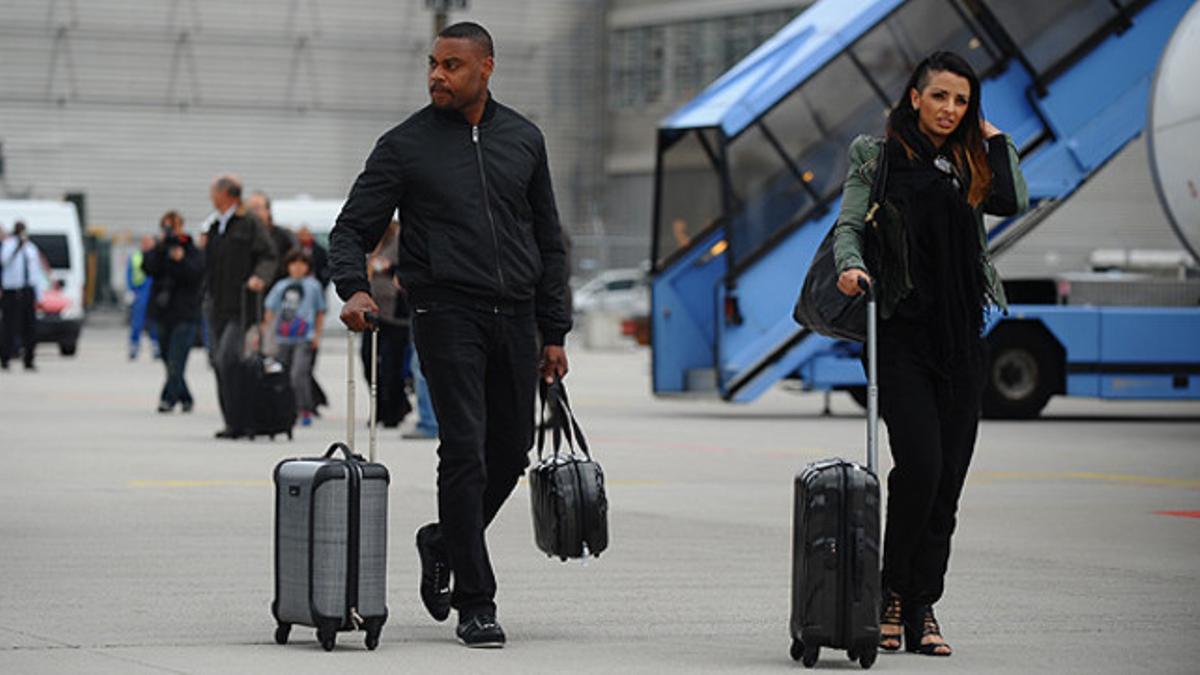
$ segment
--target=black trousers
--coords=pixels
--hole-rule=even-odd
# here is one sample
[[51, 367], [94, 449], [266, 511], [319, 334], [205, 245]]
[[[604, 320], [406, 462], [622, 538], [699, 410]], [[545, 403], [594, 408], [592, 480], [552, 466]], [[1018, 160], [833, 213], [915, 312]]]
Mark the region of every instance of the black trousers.
[[36, 297], [34, 289], [29, 287], [15, 290], [5, 290], [0, 298], [0, 309], [3, 315], [3, 323], [0, 329], [0, 359], [5, 365], [20, 352], [26, 366], [33, 366], [36, 346]]
[[438, 477], [439, 532], [455, 579], [450, 602], [463, 619], [495, 611], [496, 584], [484, 533], [526, 469], [534, 431], [534, 402], [538, 373], [535, 318], [531, 313], [490, 313], [476, 308], [441, 302], [416, 305], [413, 317], [415, 343], [440, 429]]
[[942, 597], [958, 503], [975, 445], [986, 362], [982, 338], [974, 344], [971, 363], [946, 374], [934, 352], [927, 326], [896, 319], [880, 323], [878, 354], [879, 409], [889, 433], [894, 468], [889, 473], [882, 579], [884, 586], [900, 594], [905, 603], [932, 604]]
[[213, 315], [209, 317], [210, 341], [209, 359], [216, 379], [218, 399], [226, 430], [242, 432], [247, 430], [240, 428], [242, 417], [233, 407], [237, 392], [230, 392], [236, 384], [234, 372], [243, 353], [245, 337], [245, 327], [241, 320]]

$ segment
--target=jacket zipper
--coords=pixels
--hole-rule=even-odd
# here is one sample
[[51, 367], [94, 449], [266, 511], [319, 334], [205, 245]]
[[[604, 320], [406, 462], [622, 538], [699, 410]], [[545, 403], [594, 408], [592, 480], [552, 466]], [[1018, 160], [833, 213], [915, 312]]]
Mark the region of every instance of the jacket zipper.
[[480, 141], [480, 132], [477, 124], [472, 129], [472, 141], [475, 148], [479, 169], [483, 200], [492, 235], [496, 259], [496, 266], [501, 298], [507, 294], [502, 269], [497, 231], [493, 213], [491, 209], [485, 169]]

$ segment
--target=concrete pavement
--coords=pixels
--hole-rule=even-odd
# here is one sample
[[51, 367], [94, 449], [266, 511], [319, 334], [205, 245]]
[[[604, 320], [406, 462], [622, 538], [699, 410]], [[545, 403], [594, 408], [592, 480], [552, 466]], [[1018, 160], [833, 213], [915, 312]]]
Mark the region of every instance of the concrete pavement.
[[[862, 413], [846, 396], [834, 396], [834, 416], [821, 417], [821, 396], [777, 390], [747, 408], [703, 400], [656, 400], [649, 394], [647, 352], [573, 352], [572, 400], [610, 482], [612, 546], [588, 565], [547, 560], [533, 546], [527, 491], [522, 484], [488, 535], [500, 583], [499, 607], [511, 644], [501, 652], [473, 652], [455, 644], [452, 624], [436, 624], [425, 615], [416, 594], [418, 567], [411, 534], [434, 515], [434, 444], [382, 433], [381, 459], [392, 469], [389, 600], [392, 615], [377, 652], [365, 652], [360, 635], [340, 634], [336, 652], [322, 653], [308, 630], [297, 627], [287, 648], [272, 643], [272, 467], [282, 457], [314, 454], [344, 434], [344, 342], [331, 335], [321, 352], [320, 375], [333, 407], [312, 429], [297, 429], [296, 441], [218, 442], [211, 435], [220, 426], [210, 372], [200, 351], [193, 352], [188, 378], [199, 403], [192, 415], [154, 413], [163, 368], [147, 359], [128, 363], [118, 328], [86, 328], [76, 359], [62, 359], [43, 346], [39, 373], [0, 372], [0, 670], [10, 673], [508, 672], [787, 672], [800, 667], [788, 658], [791, 477], [805, 462], [831, 455], [860, 457], [865, 433]], [[1200, 512], [1200, 405], [1056, 400], [1040, 422], [985, 422], [964, 499], [947, 592], [938, 612], [956, 655], [948, 660], [882, 654], [875, 668], [885, 672], [969, 671], [1197, 672], [1200, 655], [1200, 518], [1157, 512]], [[818, 668], [856, 671], [840, 652], [825, 652]]]

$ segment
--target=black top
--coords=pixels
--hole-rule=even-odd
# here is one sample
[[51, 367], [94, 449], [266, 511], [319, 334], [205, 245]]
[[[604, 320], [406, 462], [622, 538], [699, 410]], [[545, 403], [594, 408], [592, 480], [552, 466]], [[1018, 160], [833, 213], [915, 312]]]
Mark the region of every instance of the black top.
[[346, 300], [357, 291], [369, 292], [364, 256], [378, 244], [397, 208], [402, 224], [397, 273], [413, 304], [419, 305], [423, 300], [464, 298], [473, 304], [532, 305], [546, 345], [560, 345], [572, 324], [566, 298], [567, 280], [566, 256], [551, 183], [544, 137], [535, 125], [515, 111], [489, 98], [480, 124], [472, 127], [462, 115], [426, 106], [380, 138], [350, 192], [329, 239], [332, 276], [339, 296]]
[[[153, 280], [151, 301], [148, 307], [148, 314], [156, 320], [171, 323], [183, 321], [196, 321], [200, 319], [201, 295], [205, 267], [203, 254], [188, 235], [168, 235], [143, 257], [143, 269]], [[169, 253], [176, 248], [182, 248], [184, 255], [180, 261], [171, 260]]]
[[252, 213], [239, 206], [229, 220], [223, 234], [219, 232], [219, 220], [213, 222], [209, 229], [205, 253], [206, 283], [207, 293], [212, 299], [212, 310], [214, 318], [220, 320], [230, 320], [239, 319], [246, 308], [248, 297], [244, 284], [252, 274], [269, 283], [274, 276], [278, 259], [273, 242], [265, 226]]

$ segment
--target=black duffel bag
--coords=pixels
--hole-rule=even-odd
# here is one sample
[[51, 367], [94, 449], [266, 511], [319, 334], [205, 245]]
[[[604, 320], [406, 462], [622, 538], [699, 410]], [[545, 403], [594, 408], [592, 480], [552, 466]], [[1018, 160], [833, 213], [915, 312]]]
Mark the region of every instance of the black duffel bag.
[[[830, 337], [864, 343], [866, 336], [866, 295], [847, 296], [838, 289], [838, 272], [834, 254], [835, 224], [822, 240], [811, 262], [793, 312], [793, 317], [797, 323], [817, 333]], [[872, 182], [868, 211], [865, 217], [864, 256], [869, 261], [873, 260], [872, 253], [878, 249], [876, 216], [882, 211], [886, 191], [887, 151], [881, 144], [876, 171]]]
[[[537, 443], [538, 461], [530, 470], [529, 477], [535, 538], [538, 548], [551, 557], [556, 556], [563, 560], [599, 555], [608, 547], [607, 501], [602, 468], [593, 460], [581, 429], [573, 414], [565, 388], [560, 379], [551, 385], [541, 384], [541, 420]], [[544, 457], [545, 437], [548, 426], [552, 433], [552, 452]], [[555, 412], [548, 421], [546, 413], [548, 405]]]

